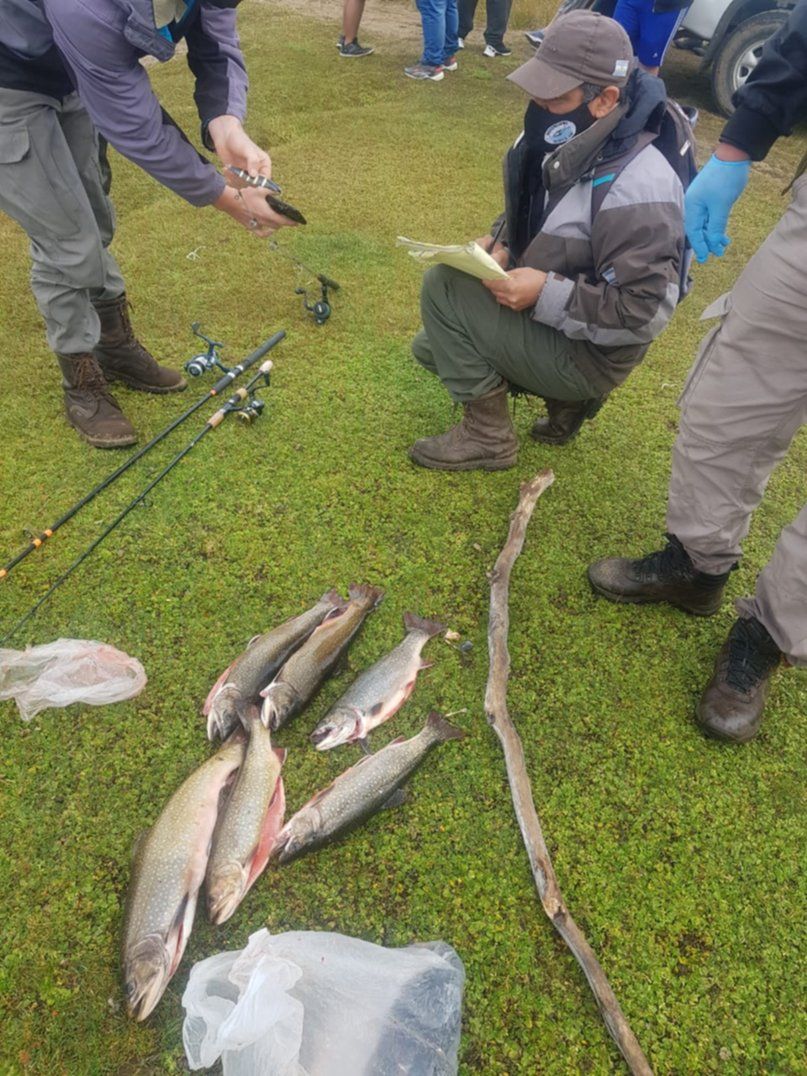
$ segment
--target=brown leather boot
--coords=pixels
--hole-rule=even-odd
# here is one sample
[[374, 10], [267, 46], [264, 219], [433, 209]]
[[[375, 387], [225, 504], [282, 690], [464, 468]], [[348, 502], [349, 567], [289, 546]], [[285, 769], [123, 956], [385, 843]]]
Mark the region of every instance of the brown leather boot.
[[409, 450], [409, 456], [415, 463], [428, 468], [454, 471], [475, 469], [494, 470], [508, 469], [517, 462], [518, 442], [508, 408], [507, 384], [503, 383], [495, 389], [483, 396], [463, 404], [464, 412], [462, 420], [446, 433], [418, 440]]
[[606, 397], [602, 396], [582, 401], [560, 401], [543, 397], [547, 408], [547, 416], [536, 420], [531, 430], [531, 435], [534, 440], [544, 443], [558, 445], [566, 443], [578, 433], [584, 421], [593, 417], [601, 409]]
[[771, 676], [781, 663], [783, 655], [763, 624], [754, 617], [737, 619], [716, 659], [714, 673], [698, 704], [696, 715], [698, 724], [707, 735], [732, 743], [744, 743], [753, 738], [759, 730]]
[[62, 373], [66, 415], [69, 422], [85, 440], [95, 447], [104, 448], [132, 446], [137, 440], [136, 432], [121, 411], [115, 399], [108, 390], [107, 382], [97, 361], [91, 352], [76, 354], [56, 354]]
[[159, 365], [151, 355], [136, 338], [129, 318], [127, 297], [124, 293], [116, 298], [107, 300], [94, 300], [93, 305], [101, 321], [101, 337], [94, 353], [108, 381], [119, 381], [136, 390], [161, 394], [178, 391], [185, 388], [187, 383], [179, 372]]

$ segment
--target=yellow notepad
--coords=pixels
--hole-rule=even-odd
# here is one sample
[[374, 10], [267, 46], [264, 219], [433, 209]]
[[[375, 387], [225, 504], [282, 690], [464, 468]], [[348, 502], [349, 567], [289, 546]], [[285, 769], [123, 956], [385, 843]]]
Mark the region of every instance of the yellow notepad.
[[474, 241], [463, 245], [441, 245], [422, 243], [400, 236], [397, 239], [397, 245], [404, 247], [411, 256], [419, 261], [431, 264], [445, 264], [483, 280], [506, 278], [507, 274], [493, 257]]

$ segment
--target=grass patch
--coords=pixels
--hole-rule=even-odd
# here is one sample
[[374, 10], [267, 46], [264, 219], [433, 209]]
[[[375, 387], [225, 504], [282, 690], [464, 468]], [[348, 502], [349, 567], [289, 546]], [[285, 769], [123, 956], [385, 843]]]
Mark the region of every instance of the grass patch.
[[[342, 283], [331, 322], [320, 330], [301, 315], [293, 268], [213, 212], [187, 207], [120, 158], [113, 160], [119, 227], [115, 248], [126, 275], [139, 333], [159, 357], [178, 364], [194, 350], [188, 324], [197, 318], [239, 357], [280, 326], [286, 328], [262, 422], [244, 431], [230, 423], [208, 437], [39, 615], [28, 638], [39, 643], [63, 635], [103, 638], [140, 657], [151, 679], [140, 698], [110, 709], [47, 712], [25, 727], [10, 704], [2, 705], [0, 1072], [42, 1074], [159, 1074], [183, 1071], [180, 998], [191, 962], [243, 943], [255, 929], [334, 929], [391, 945], [439, 937], [456, 946], [468, 969], [462, 1073], [602, 1073], [623, 1071], [578, 968], [542, 917], [514, 820], [499, 749], [482, 716], [489, 569], [506, 533], [519, 482], [550, 464], [558, 480], [540, 502], [513, 579], [511, 711], [524, 736], [535, 792], [566, 899], [586, 931], [658, 1073], [797, 1073], [803, 1065], [803, 882], [795, 851], [804, 844], [803, 679], [791, 672], [777, 679], [760, 739], [740, 751], [707, 742], [692, 728], [691, 712], [733, 613], [700, 622], [668, 609], [614, 607], [590, 595], [583, 569], [597, 555], [648, 550], [660, 539], [680, 386], [703, 330], [697, 316], [733, 279], [782, 210], [781, 187], [800, 146], [782, 144], [755, 176], [731, 223], [735, 242], [723, 260], [697, 270], [697, 287], [641, 367], [574, 444], [556, 451], [525, 440], [517, 469], [503, 474], [442, 475], [413, 469], [403, 453], [412, 439], [446, 427], [452, 414], [445, 394], [409, 357], [408, 340], [418, 327], [419, 269], [392, 246], [398, 231], [436, 241], [478, 235], [500, 208], [500, 154], [518, 128], [524, 99], [476, 55], [463, 55], [461, 71], [438, 86], [413, 84], [400, 75], [412, 44], [389, 40], [362, 66], [337, 62], [332, 26], [249, 4], [241, 19], [252, 84], [250, 129], [272, 149], [277, 177], [313, 224], [281, 242]], [[117, 943], [131, 845], [187, 772], [208, 754], [199, 708], [214, 677], [253, 634], [304, 607], [327, 587], [355, 580], [384, 584], [389, 594], [352, 649], [350, 666], [283, 735], [291, 810], [359, 754], [355, 748], [320, 757], [306, 746], [306, 735], [353, 674], [398, 640], [404, 610], [439, 616], [475, 644], [468, 664], [441, 642], [414, 699], [377, 741], [415, 731], [429, 707], [467, 708], [468, 741], [440, 748], [414, 781], [411, 802], [374, 820], [348, 840], [260, 880], [232, 921], [215, 931], [200, 917], [182, 968], [149, 1024], [134, 1027], [120, 1010]], [[4, 386], [1, 548], [16, 551], [25, 527], [42, 528], [120, 459], [83, 446], [63, 424], [58, 379], [28, 287], [26, 245], [17, 229], [1, 220], [5, 270], [0, 285], [0, 371]], [[173, 438], [2, 585], [2, 622], [14, 621], [185, 439]], [[781, 528], [802, 505], [807, 443], [802, 435], [773, 479], [730, 585], [731, 597], [748, 593]], [[182, 399], [119, 395], [144, 438], [159, 430], [204, 387], [194, 383]], [[196, 129], [186, 68], [179, 62], [151, 70], [163, 102], [191, 133]], [[670, 79], [678, 96], [706, 105], [703, 80], [677, 62]], [[521, 403], [516, 424], [524, 435], [538, 407]], [[701, 130], [708, 143], [719, 124], [707, 116]]]

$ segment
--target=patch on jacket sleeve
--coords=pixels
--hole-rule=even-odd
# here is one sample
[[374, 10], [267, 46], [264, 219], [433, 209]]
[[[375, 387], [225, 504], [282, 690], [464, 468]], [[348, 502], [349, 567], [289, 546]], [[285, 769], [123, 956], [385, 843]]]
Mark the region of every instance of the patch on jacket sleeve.
[[613, 286], [616, 282], [616, 275], [615, 270], [613, 266], [610, 266], [601, 273], [602, 277], [606, 282], [608, 284]]

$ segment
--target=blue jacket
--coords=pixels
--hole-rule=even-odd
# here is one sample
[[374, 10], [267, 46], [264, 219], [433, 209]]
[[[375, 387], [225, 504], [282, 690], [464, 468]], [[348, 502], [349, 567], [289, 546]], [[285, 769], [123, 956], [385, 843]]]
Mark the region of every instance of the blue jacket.
[[211, 119], [226, 114], [245, 119], [247, 78], [236, 29], [234, 10], [209, 7], [201, 0], [190, 0], [185, 17], [158, 27], [154, 8], [174, 11], [173, 0], [161, 4], [148, 0], [4, 0], [0, 6], [0, 86], [17, 89], [33, 89], [60, 98], [75, 88], [97, 128], [117, 150], [193, 205], [208, 205], [218, 198], [226, 184], [221, 174], [194, 149], [187, 138], [161, 107], [140, 60], [146, 54], [162, 62], [173, 58], [178, 40], [185, 39], [188, 49], [188, 63], [197, 81], [194, 96], [204, 131]]

